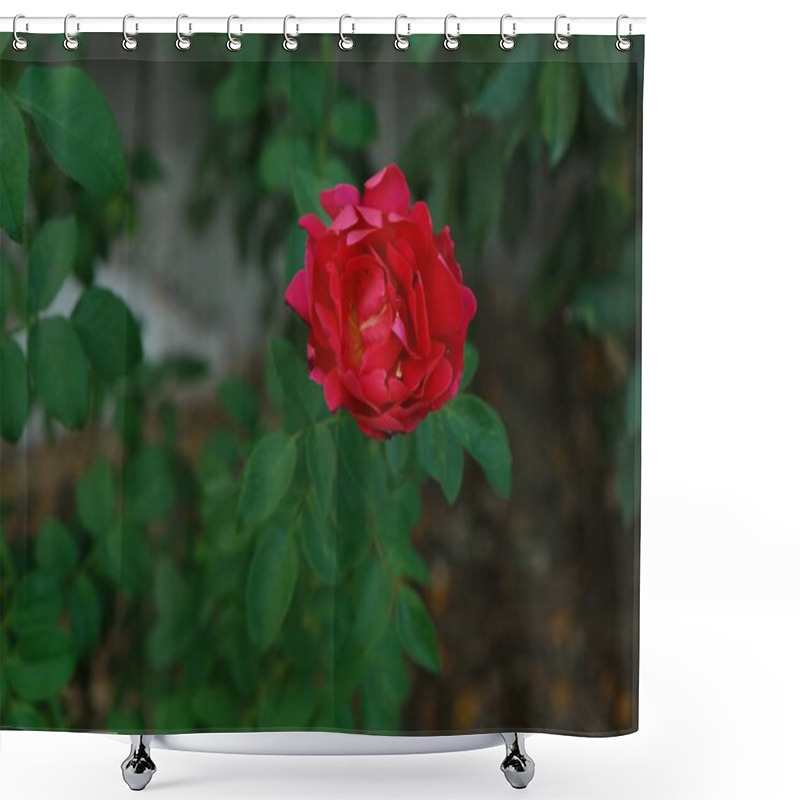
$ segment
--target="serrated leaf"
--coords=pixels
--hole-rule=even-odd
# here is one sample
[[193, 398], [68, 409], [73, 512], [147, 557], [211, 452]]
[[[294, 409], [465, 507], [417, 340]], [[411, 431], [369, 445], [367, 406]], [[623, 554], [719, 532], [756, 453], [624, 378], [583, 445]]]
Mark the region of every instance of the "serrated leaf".
[[22, 74], [16, 89], [16, 99], [22, 109], [31, 116], [48, 150], [64, 172], [91, 192], [102, 195], [125, 190], [126, 169], [117, 128], [110, 110], [101, 92], [81, 68], [74, 67], [28, 66]]
[[15, 443], [20, 439], [27, 421], [29, 406], [29, 396], [28, 373], [24, 354], [19, 344], [13, 339], [4, 337], [0, 342], [0, 435], [6, 440]]
[[502, 497], [508, 497], [511, 489], [511, 455], [506, 430], [497, 412], [481, 399], [473, 395], [459, 395], [444, 407], [445, 412], [455, 434], [467, 450], [481, 466], [494, 490]]
[[91, 287], [83, 293], [72, 313], [71, 319], [80, 338], [85, 352], [93, 368], [107, 379], [113, 380], [128, 374], [142, 361], [142, 348], [139, 327], [127, 306], [117, 295], [104, 288]]
[[306, 450], [306, 464], [313, 488], [314, 499], [323, 515], [329, 512], [336, 483], [337, 459], [334, 438], [328, 426], [319, 424], [313, 426], [305, 438]]
[[34, 389], [42, 399], [46, 411], [70, 429], [82, 428], [86, 423], [89, 411], [89, 386], [88, 365], [77, 332], [68, 320], [60, 316], [43, 318], [31, 327], [29, 335], [29, 367]]
[[275, 432], [264, 437], [253, 450], [246, 464], [238, 510], [239, 520], [246, 525], [255, 525], [265, 522], [275, 511], [292, 483], [297, 457], [297, 448], [295, 439], [282, 432]]
[[404, 650], [412, 660], [430, 672], [440, 673], [442, 669], [435, 627], [422, 599], [414, 590], [407, 586], [402, 586], [397, 594], [395, 616], [398, 634]]
[[39, 311], [47, 308], [55, 298], [73, 267], [78, 244], [78, 231], [74, 216], [57, 219], [51, 219], [44, 223], [32, 241], [28, 263], [28, 307], [31, 312]]
[[29, 170], [29, 155], [23, 119], [16, 104], [7, 92], [0, 87], [0, 225], [16, 242], [23, 241]]
[[299, 567], [297, 549], [293, 538], [285, 528], [277, 527], [266, 531], [257, 544], [248, 573], [245, 591], [245, 608], [247, 628], [250, 640], [262, 653], [268, 649], [279, 633], [290, 606], [296, 582]]

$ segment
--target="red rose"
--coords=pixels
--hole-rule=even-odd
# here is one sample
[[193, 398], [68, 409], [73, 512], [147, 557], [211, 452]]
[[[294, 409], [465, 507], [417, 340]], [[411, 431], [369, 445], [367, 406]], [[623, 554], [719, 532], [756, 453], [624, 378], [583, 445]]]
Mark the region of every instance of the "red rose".
[[364, 433], [379, 440], [398, 432], [411, 433], [427, 414], [439, 408], [456, 394], [462, 377], [464, 344], [468, 325], [477, 310], [475, 296], [464, 284], [448, 226], [434, 234], [428, 205], [422, 201], [410, 206], [410, 193], [404, 174], [392, 163], [367, 181], [363, 195], [354, 186], [342, 184], [320, 193], [321, 204], [332, 220], [328, 226], [314, 214], [304, 215], [298, 223], [307, 233], [305, 265], [286, 289], [285, 300], [309, 327], [307, 353], [310, 377], [322, 385], [329, 410], [348, 409]]

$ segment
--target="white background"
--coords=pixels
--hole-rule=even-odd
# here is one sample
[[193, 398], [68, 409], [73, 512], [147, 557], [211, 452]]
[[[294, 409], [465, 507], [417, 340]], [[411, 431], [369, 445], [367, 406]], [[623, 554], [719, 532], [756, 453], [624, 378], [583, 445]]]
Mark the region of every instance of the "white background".
[[[527, 745], [537, 763], [537, 777], [526, 792], [539, 800], [574, 799], [797, 798], [800, 695], [797, 640], [800, 633], [800, 512], [800, 356], [800, 261], [797, 232], [800, 225], [796, 37], [800, 24], [798, 3], [761, 3], [747, 11], [732, 3], [577, 2], [494, 5], [487, 1], [347, 0], [347, 6], [297, 0], [279, 5], [240, 0], [230, 7], [219, 0], [141, 0], [128, 6], [118, 0], [20, 1], [3, 14], [49, 15], [206, 15], [296, 16], [499, 15], [647, 16], [645, 75], [641, 669], [640, 733], [604, 741], [533, 735]], [[146, 792], [154, 798], [476, 798], [509, 797], [511, 792], [499, 770], [502, 748], [470, 753], [417, 756], [310, 758], [207, 755], [154, 751], [159, 770]], [[128, 746], [99, 735], [3, 731], [0, 750], [0, 792], [4, 799], [129, 797], [118, 770]]]

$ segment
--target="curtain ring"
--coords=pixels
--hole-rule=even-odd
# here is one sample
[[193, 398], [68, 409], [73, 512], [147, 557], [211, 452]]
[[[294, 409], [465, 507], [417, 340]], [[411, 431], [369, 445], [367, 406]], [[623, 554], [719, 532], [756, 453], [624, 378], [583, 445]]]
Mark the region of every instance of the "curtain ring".
[[[138, 44], [136, 37], [128, 34], [127, 29], [127, 23], [129, 19], [135, 19], [134, 15], [130, 14], [126, 14], [123, 18], [122, 27], [122, 47], [127, 51], [135, 50]], [[135, 30], [138, 31], [138, 22], [135, 26]]]
[[[443, 46], [450, 51], [456, 50], [459, 46], [460, 24], [455, 14], [449, 14], [445, 17], [444, 24], [444, 39]], [[450, 19], [456, 19], [456, 35], [451, 35], [448, 31], [448, 24]]]
[[559, 20], [568, 18], [564, 14], [560, 14], [555, 17], [554, 30], [555, 37], [554, 44], [555, 49], [561, 51], [567, 50], [569, 48], [570, 44], [568, 37], [570, 36], [570, 23], [567, 21], [567, 33], [566, 37], [560, 35], [558, 29]]
[[[620, 15], [617, 19], [616, 30], [617, 40], [615, 45], [618, 50], [622, 52], [630, 50], [632, 43], [630, 39], [621, 36], [620, 29], [620, 24], [623, 19], [629, 19], [628, 15]], [[630, 36], [632, 32], [632, 26], [630, 22], [628, 24], [628, 35]]]
[[[339, 26], [339, 46], [341, 50], [348, 51], [354, 48], [354, 41], [352, 37], [343, 35], [343, 24], [345, 19], [352, 19], [351, 15], [345, 14], [340, 17]], [[352, 26], [352, 33], [355, 33], [355, 24], [351, 22]]]
[[408, 28], [406, 36], [402, 36], [399, 32], [399, 21], [402, 19], [408, 19], [406, 15], [402, 14], [395, 17], [395, 40], [394, 45], [397, 50], [402, 51], [406, 50], [410, 47], [410, 42], [407, 36], [410, 36], [410, 23], [406, 23]]
[[[78, 39], [70, 35], [68, 29], [69, 20], [76, 18], [76, 14], [67, 14], [64, 19], [64, 40], [63, 44], [64, 48], [70, 51], [73, 51], [77, 49], [79, 45]], [[76, 31], [79, 31], [79, 23], [76, 26]]]
[[512, 14], [504, 14], [500, 20], [500, 40], [499, 45], [501, 49], [507, 51], [513, 49], [515, 45], [514, 37], [516, 36], [516, 23], [512, 21], [512, 33], [509, 35], [504, 32], [504, 24], [506, 19], [512, 19]]
[[[296, 20], [296, 16], [288, 15], [284, 18], [283, 32], [284, 36], [283, 48], [288, 51], [295, 51], [298, 47], [298, 40], [288, 35], [288, 24], [289, 20]], [[299, 34], [299, 24], [296, 27], [296, 34]]]
[[[13, 39], [13, 48], [18, 51], [24, 51], [28, 46], [28, 41], [19, 35], [17, 30], [18, 20], [27, 18], [23, 15], [19, 14], [14, 16], [12, 25]], [[26, 31], [27, 29], [27, 22], [26, 24]]]
[[[189, 49], [191, 45], [190, 39], [182, 35], [180, 28], [182, 18], [183, 19], [188, 18], [188, 14], [179, 14], [176, 19], [176, 45], [177, 49], [184, 51]], [[189, 25], [189, 30], [191, 33], [191, 22]]]
[[[231, 25], [232, 21], [240, 18], [234, 14], [228, 17], [227, 28], [227, 37], [228, 35], [227, 47], [232, 53], [240, 50], [242, 46], [242, 41], [233, 35], [231, 29]], [[240, 32], [242, 31], [242, 27], [240, 24]]]

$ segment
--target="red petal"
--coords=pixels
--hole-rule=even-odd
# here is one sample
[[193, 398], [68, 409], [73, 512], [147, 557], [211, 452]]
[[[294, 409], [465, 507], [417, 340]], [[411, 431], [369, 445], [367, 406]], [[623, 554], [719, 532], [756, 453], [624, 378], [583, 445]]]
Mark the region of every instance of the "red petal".
[[361, 199], [358, 189], [354, 186], [347, 184], [338, 184], [332, 189], [320, 191], [320, 201], [325, 211], [330, 215], [331, 219], [335, 218], [343, 208], [359, 204]]
[[439, 256], [429, 262], [422, 271], [430, 330], [430, 335], [434, 338], [442, 338], [460, 331], [462, 327], [463, 305], [459, 284], [453, 274]]
[[303, 320], [306, 324], [310, 324], [310, 310], [306, 274], [305, 270], [301, 270], [293, 278], [286, 290], [284, 300]]
[[380, 210], [386, 213], [396, 212], [402, 214], [408, 214], [410, 201], [410, 192], [404, 175], [396, 164], [390, 164], [368, 180], [365, 185], [363, 204]]
[[330, 230], [340, 232], [353, 227], [358, 221], [358, 217], [352, 205], [348, 205], [341, 209], [335, 217], [330, 226]]
[[343, 405], [344, 397], [343, 389], [337, 372], [333, 369], [325, 378], [323, 386], [326, 403], [330, 411], [334, 412]]
[[321, 238], [325, 232], [326, 228], [325, 224], [314, 214], [307, 214], [300, 217], [298, 224], [300, 228], [306, 230], [310, 237], [315, 240]]

